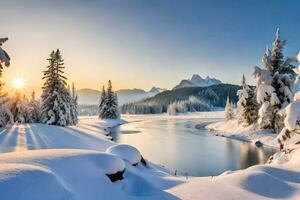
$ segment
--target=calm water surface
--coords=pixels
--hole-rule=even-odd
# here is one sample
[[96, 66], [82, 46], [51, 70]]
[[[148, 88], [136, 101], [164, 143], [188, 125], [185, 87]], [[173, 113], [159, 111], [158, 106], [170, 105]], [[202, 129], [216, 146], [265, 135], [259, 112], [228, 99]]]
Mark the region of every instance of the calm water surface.
[[177, 170], [179, 175], [187, 172], [189, 176], [204, 176], [217, 175], [227, 170], [233, 170], [246, 168], [252, 165], [265, 163], [269, 156], [273, 154], [276, 150], [271, 148], [263, 147], [258, 148], [254, 145], [250, 143], [214, 136], [204, 129], [202, 130], [196, 129], [195, 126], [200, 123], [199, 119], [184, 120], [174, 119], [166, 120], [150, 120], [146, 121], [129, 123], [113, 129], [112, 136], [116, 142], [133, 145], [139, 149], [145, 158], [165, 166], [174, 171]]

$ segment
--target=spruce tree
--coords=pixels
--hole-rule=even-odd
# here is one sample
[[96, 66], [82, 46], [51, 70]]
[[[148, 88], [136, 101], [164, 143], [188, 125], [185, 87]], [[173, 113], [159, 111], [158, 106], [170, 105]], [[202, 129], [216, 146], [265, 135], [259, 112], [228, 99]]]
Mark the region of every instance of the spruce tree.
[[106, 95], [105, 99], [104, 104], [102, 107], [101, 111], [100, 116], [102, 119], [115, 119], [119, 118], [118, 104], [117, 97], [112, 88], [112, 85], [110, 80], [109, 79], [108, 83]]
[[64, 63], [61, 55], [59, 50], [55, 51], [52, 51], [48, 60], [49, 64], [46, 71], [44, 71], [44, 77], [45, 81], [43, 86], [42, 101], [42, 122], [52, 125], [58, 125], [63, 126], [74, 125], [71, 112], [71, 104], [72, 100], [70, 93], [66, 87], [67, 83], [66, 82], [67, 78], [63, 75], [64, 73]]
[[283, 125], [283, 119], [285, 117], [277, 113], [279, 111], [287, 106], [293, 99], [292, 84], [295, 74], [293, 70], [294, 66], [290, 65], [291, 59], [287, 58], [286, 60], [283, 60], [284, 57], [282, 52], [283, 48], [286, 43], [286, 40], [280, 40], [280, 32], [277, 28], [275, 39], [272, 50], [267, 48], [262, 60], [264, 65], [265, 69], [260, 69], [259, 67], [255, 67], [255, 71], [254, 74], [257, 80], [257, 99], [261, 106], [259, 113], [259, 117], [258, 122], [261, 128], [274, 129], [274, 131], [278, 133], [282, 129]]
[[227, 97], [226, 106], [225, 104], [225, 109], [224, 113], [225, 121], [227, 121], [231, 119], [233, 119], [234, 115], [233, 106], [229, 99], [229, 97]]
[[246, 126], [253, 124], [257, 120], [258, 116], [258, 105], [256, 99], [255, 91], [246, 84], [246, 79], [243, 73], [242, 80], [242, 84], [241, 82], [242, 88], [243, 89], [238, 90], [237, 94], [239, 98], [239, 99], [237, 103], [237, 108], [239, 120], [238, 119], [239, 124]]

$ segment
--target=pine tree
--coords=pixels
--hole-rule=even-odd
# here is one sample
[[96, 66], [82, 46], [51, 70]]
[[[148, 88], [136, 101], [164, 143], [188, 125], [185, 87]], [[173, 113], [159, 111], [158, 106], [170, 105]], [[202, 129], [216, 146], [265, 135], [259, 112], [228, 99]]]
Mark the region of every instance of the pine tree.
[[234, 115], [234, 113], [233, 109], [232, 104], [229, 99], [229, 97], [227, 97], [227, 99], [225, 107], [224, 116], [225, 114], [224, 118], [225, 116], [225, 121], [227, 121], [231, 119], [233, 119]]
[[111, 81], [109, 79], [108, 83], [107, 90], [105, 97], [106, 96], [104, 103], [101, 110], [100, 117], [103, 119], [115, 119], [119, 118], [118, 103], [117, 99], [117, 95], [113, 92], [112, 87]]
[[273, 46], [272, 50], [267, 48], [262, 60], [265, 68], [264, 70], [259, 68], [260, 67], [255, 67], [255, 71], [254, 74], [257, 80], [257, 100], [261, 105], [259, 112], [259, 117], [258, 122], [261, 128], [274, 129], [276, 133], [282, 129], [283, 125], [283, 116], [278, 114], [278, 110], [285, 108], [293, 99], [292, 84], [295, 74], [293, 70], [294, 66], [290, 65], [291, 59], [287, 58], [284, 62], [284, 57], [282, 53], [283, 48], [286, 43], [286, 40], [280, 40], [280, 34], [279, 29], [277, 29], [275, 41], [273, 42]]
[[239, 98], [239, 99], [237, 103], [237, 108], [239, 120], [238, 122], [243, 125], [246, 126], [253, 124], [257, 120], [258, 116], [258, 106], [255, 93], [252, 88], [249, 87], [246, 83], [246, 79], [243, 73], [242, 80], [242, 89], [238, 90], [237, 94]]
[[104, 118], [104, 107], [106, 103], [106, 91], [104, 86], [103, 85], [100, 99], [99, 108], [99, 118]]
[[67, 83], [66, 82], [67, 78], [63, 75], [64, 73], [64, 63], [61, 55], [59, 50], [55, 51], [52, 51], [48, 60], [49, 64], [46, 71], [44, 71], [44, 77], [45, 81], [43, 86], [42, 101], [42, 122], [52, 125], [57, 125], [64, 126], [73, 125], [73, 121], [71, 111], [71, 105], [72, 99], [70, 93], [66, 87]]

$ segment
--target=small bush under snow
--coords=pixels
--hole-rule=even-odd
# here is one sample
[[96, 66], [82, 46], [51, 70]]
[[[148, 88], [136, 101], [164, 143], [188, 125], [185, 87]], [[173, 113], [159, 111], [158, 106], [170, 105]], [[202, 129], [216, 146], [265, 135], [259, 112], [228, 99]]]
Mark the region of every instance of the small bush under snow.
[[120, 144], [109, 147], [106, 151], [108, 153], [113, 154], [120, 157], [121, 158], [127, 161], [131, 164], [133, 165], [137, 165], [140, 161], [141, 162], [142, 157], [140, 152], [139, 151], [139, 150], [132, 146], [124, 144]]

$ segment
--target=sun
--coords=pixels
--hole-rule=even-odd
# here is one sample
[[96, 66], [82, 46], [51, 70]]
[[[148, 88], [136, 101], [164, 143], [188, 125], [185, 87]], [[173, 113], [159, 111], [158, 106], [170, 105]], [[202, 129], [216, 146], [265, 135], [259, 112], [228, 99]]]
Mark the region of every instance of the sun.
[[13, 79], [12, 84], [15, 89], [20, 89], [24, 88], [25, 82], [23, 78], [17, 77]]

